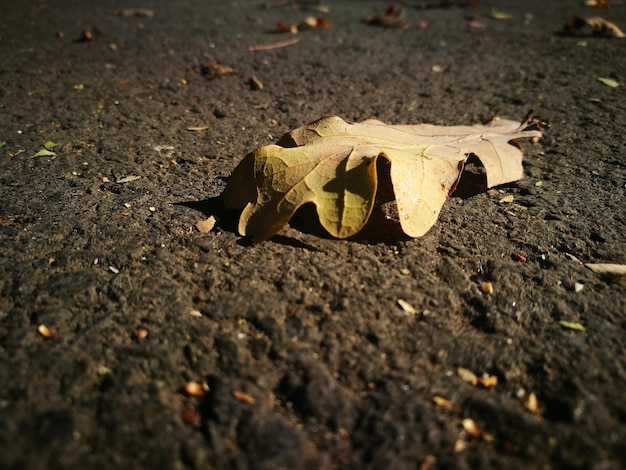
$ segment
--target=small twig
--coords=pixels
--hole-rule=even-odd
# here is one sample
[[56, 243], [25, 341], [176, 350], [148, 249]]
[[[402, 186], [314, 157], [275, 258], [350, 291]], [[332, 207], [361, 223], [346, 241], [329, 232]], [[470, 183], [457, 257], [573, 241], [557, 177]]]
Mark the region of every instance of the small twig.
[[301, 41], [300, 37], [274, 43], [262, 45], [254, 45], [249, 47], [249, 51], [254, 52], [258, 51], [262, 51], [276, 49], [290, 46], [296, 44]]

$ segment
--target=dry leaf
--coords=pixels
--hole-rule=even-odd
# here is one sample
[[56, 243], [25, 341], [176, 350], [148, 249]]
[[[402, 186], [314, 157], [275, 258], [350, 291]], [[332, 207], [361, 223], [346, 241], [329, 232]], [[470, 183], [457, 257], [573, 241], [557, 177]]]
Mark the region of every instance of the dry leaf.
[[347, 238], [359, 232], [370, 217], [377, 189], [377, 159], [384, 156], [390, 163], [390, 174], [402, 228], [407, 235], [415, 237], [424, 235], [434, 224], [443, 205], [456, 186], [467, 158], [474, 154], [485, 167], [488, 187], [516, 181], [523, 176], [521, 149], [510, 143], [519, 138], [541, 137], [540, 124], [529, 116], [522, 124], [507, 120], [495, 120], [487, 125], [464, 126], [404, 125], [388, 125], [376, 120], [367, 120], [360, 123], [349, 123], [337, 116], [324, 118], [294, 130], [282, 138], [277, 145], [266, 145], [247, 155], [234, 171], [223, 194], [227, 208], [243, 210], [239, 223], [239, 232], [257, 241], [268, 239], [284, 227], [298, 208], [306, 203], [314, 203], [322, 226], [336, 238]]
[[207, 218], [208, 219], [198, 221], [196, 224], [196, 228], [202, 233], [207, 233], [211, 231], [215, 225], [216, 224], [216, 220], [214, 216], [211, 216]]
[[585, 18], [577, 16], [573, 16], [568, 21], [563, 28], [562, 33], [566, 35], [581, 36], [596, 36], [620, 38], [626, 37], [626, 34], [615, 24], [600, 17]]
[[626, 265], [606, 263], [588, 263], [584, 265], [595, 273], [610, 279], [615, 282], [618, 282], [626, 277]]
[[363, 18], [363, 22], [370, 25], [389, 27], [402, 27], [404, 28], [408, 27], [408, 23], [404, 19], [404, 10], [400, 7], [393, 5], [389, 5], [383, 15], [367, 16]]
[[37, 152], [38, 153], [33, 154], [30, 158], [34, 158], [38, 157], [47, 156], [55, 157], [56, 155], [56, 153], [51, 151], [47, 149], [42, 149]]

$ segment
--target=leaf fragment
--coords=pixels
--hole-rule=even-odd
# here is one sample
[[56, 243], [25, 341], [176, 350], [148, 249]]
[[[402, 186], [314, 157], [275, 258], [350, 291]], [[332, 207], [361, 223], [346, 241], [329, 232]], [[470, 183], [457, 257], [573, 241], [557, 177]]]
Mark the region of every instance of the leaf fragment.
[[411, 315], [416, 315], [417, 311], [410, 303], [403, 299], [399, 298], [397, 302], [404, 312]]
[[57, 143], [50, 141], [48, 141], [44, 143], [44, 147], [46, 150], [50, 150], [54, 148], [59, 145]]
[[202, 220], [201, 220], [196, 223], [196, 227], [200, 232], [205, 234], [211, 231], [214, 227], [216, 223], [216, 220], [214, 216], [211, 216], [206, 219]]
[[462, 367], [458, 367], [460, 368], [457, 368], [457, 373], [460, 378], [465, 382], [467, 382], [473, 385], [477, 385], [477, 376], [473, 372], [468, 369]]
[[602, 77], [598, 77], [597, 80], [607, 86], [614, 88], [620, 87], [621, 85], [619, 82], [611, 78]]
[[572, 16], [563, 27], [562, 34], [572, 36], [584, 37], [593, 36], [619, 38], [624, 38], [626, 35], [617, 25], [600, 17], [590, 17], [586, 18], [578, 16]]
[[434, 396], [433, 397], [433, 401], [435, 405], [442, 409], [446, 411], [453, 412], [457, 411], [456, 407], [452, 401], [437, 395], [436, 395]]
[[465, 418], [462, 422], [462, 426], [466, 433], [471, 436], [476, 438], [480, 438], [488, 442], [493, 441], [493, 436], [485, 432], [482, 428], [477, 425], [473, 419], [469, 418]]
[[506, 20], [513, 19], [514, 15], [507, 13], [494, 9], [490, 11], [490, 18], [500, 20]]
[[480, 377], [475, 374], [470, 370], [462, 367], [458, 367], [457, 372], [458, 376], [464, 381], [474, 386], [480, 385], [486, 388], [498, 385], [498, 380], [497, 376], [493, 375], [489, 375], [485, 374], [484, 376]]
[[576, 322], [571, 322], [563, 320], [562, 320], [558, 322], [562, 327], [578, 331], [586, 331], [585, 327], [581, 324]]
[[229, 66], [223, 65], [216, 63], [207, 63], [202, 66], [200, 70], [202, 74], [206, 77], [210, 79], [221, 77], [227, 75], [237, 73], [234, 69]]
[[304, 204], [313, 203], [323, 227], [334, 237], [347, 238], [359, 232], [365, 225], [372, 211], [378, 186], [376, 161], [380, 156], [390, 162], [390, 175], [401, 225], [404, 232], [413, 237], [423, 236], [434, 224], [447, 198], [455, 189], [467, 158], [474, 154], [485, 167], [489, 187], [516, 181], [523, 176], [522, 151], [510, 142], [520, 138], [541, 137], [540, 124], [529, 117], [522, 123], [501, 119], [484, 126], [388, 125], [376, 120], [351, 123], [333, 115], [294, 130], [281, 138], [277, 144], [263, 146], [246, 156], [234, 170], [224, 193], [225, 207], [242, 210], [238, 230], [242, 235], [249, 236], [256, 242], [268, 239], [283, 228], [297, 209]]
[[467, 446], [466, 442], [462, 439], [457, 439], [454, 444], [454, 451], [457, 453], [463, 452], [466, 448]]
[[363, 23], [370, 25], [388, 27], [399, 27], [406, 28], [410, 25], [404, 20], [404, 9], [395, 5], [390, 5], [383, 14], [377, 15], [369, 15], [363, 18]]
[[46, 149], [42, 149], [37, 152], [38, 153], [33, 154], [30, 158], [43, 157], [48, 156], [55, 157], [56, 155], [56, 153]]
[[584, 265], [595, 273], [602, 276], [610, 279], [615, 282], [619, 282], [626, 277], [626, 265], [619, 264], [605, 263], [588, 263]]
[[192, 127], [187, 127], [187, 131], [198, 132], [207, 130], [211, 127], [207, 126], [190, 126]]
[[540, 411], [540, 407], [539, 402], [535, 393], [531, 392], [525, 399], [523, 402], [525, 408], [533, 413], [539, 413]]
[[498, 380], [497, 376], [493, 375], [486, 375], [488, 376], [481, 377], [477, 377], [477, 384], [479, 384], [486, 388], [492, 387], [497, 385], [498, 384]]
[[130, 175], [128, 176], [122, 177], [117, 179], [116, 182], [118, 184], [122, 184], [132, 182], [140, 179], [141, 177], [142, 176], [134, 175]]

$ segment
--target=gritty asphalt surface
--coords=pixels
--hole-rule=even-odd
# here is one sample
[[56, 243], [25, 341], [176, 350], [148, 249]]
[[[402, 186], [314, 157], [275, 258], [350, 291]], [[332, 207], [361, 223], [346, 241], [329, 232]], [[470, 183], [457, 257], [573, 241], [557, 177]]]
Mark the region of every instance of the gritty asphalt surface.
[[[559, 34], [571, 16], [601, 16], [626, 29], [626, 4], [600, 9], [585, 7], [579, 0], [537, 1], [422, 2], [436, 9], [405, 2], [403, 25], [365, 25], [363, 17], [385, 12], [385, 1], [329, 1], [327, 11], [283, 6], [267, 9], [257, 0], [215, 2], [154, 0], [130, 4], [117, 1], [42, 0], [0, 3], [0, 339], [0, 468], [391, 468], [625, 468], [626, 282], [592, 273], [583, 263], [626, 263], [625, 87], [610, 87], [598, 77], [626, 83], [625, 39]], [[312, 210], [303, 209], [285, 230], [268, 241], [255, 245], [236, 234], [237, 213], [225, 210], [221, 196], [231, 171], [247, 153], [310, 121], [332, 114], [356, 121], [372, 117], [393, 124], [467, 125], [487, 122], [496, 116], [521, 120], [530, 108], [552, 125], [537, 144], [523, 143], [525, 179], [490, 191], [477, 190], [469, 177], [445, 205], [438, 222], [423, 238], [407, 239], [386, 217], [352, 240], [334, 240], [318, 228]], [[331, 29], [302, 29], [295, 35], [277, 32], [276, 23], [297, 24], [310, 15], [325, 17]], [[206, 234], [195, 223], [213, 216], [218, 224]], [[124, 17], [119, 10], [138, 6], [151, 11]], [[487, 382], [473, 384], [464, 368]], [[492, 8], [513, 17], [494, 19]], [[298, 39], [289, 46], [256, 49]]]

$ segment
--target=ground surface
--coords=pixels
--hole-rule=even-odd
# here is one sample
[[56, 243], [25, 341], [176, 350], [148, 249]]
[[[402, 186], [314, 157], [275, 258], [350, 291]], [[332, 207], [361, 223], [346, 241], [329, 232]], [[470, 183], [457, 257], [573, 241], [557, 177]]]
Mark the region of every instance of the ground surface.
[[[626, 40], [561, 36], [557, 33], [571, 15], [602, 16], [626, 28], [626, 6], [591, 10], [578, 1], [480, 1], [477, 8], [405, 9], [409, 28], [368, 26], [360, 19], [385, 11], [386, 2], [337, 1], [323, 15], [333, 27], [299, 32], [297, 45], [252, 53], [250, 47], [294, 38], [274, 31], [277, 22], [297, 23], [313, 12], [281, 8], [264, 10], [260, 1], [40, 1], [0, 3], [0, 227], [0, 466], [4, 468], [421, 468], [619, 468], [626, 465], [626, 355], [626, 282], [607, 282], [580, 262], [626, 263], [626, 159], [623, 134], [626, 121], [625, 89], [606, 86], [597, 77], [626, 81]], [[220, 196], [230, 172], [246, 153], [296, 127], [331, 113], [354, 121], [372, 117], [391, 123], [474, 124], [499, 116], [520, 120], [530, 107], [552, 125], [538, 145], [525, 144], [525, 180], [494, 190], [448, 200], [435, 227], [421, 239], [404, 239], [392, 228], [385, 236], [363, 234], [355, 240], [337, 241], [322, 235], [304, 211], [276, 238], [254, 246], [235, 233], [237, 214], [225, 211]], [[473, 386], [457, 375], [458, 367], [498, 377], [496, 387]], [[154, 17], [121, 17], [116, 11], [139, 4], [155, 11]], [[188, 381], [206, 382], [209, 392], [198, 398], [182, 390]], [[218, 226], [204, 235], [194, 225], [213, 214]], [[515, 17], [507, 21], [487, 18], [493, 6]], [[57, 143], [53, 156], [33, 157], [49, 141]], [[477, 437], [462, 428], [468, 417], [483, 431]], [[466, 16], [475, 14], [488, 28], [473, 28]], [[585, 332], [562, 327], [561, 320], [582, 324]], [[433, 403], [434, 396], [451, 400], [453, 408]], [[406, 300], [418, 313], [408, 314], [397, 302]], [[55, 337], [46, 339], [37, 329], [43, 324]], [[483, 281], [492, 281], [491, 296], [480, 289]], [[209, 64], [235, 69], [227, 75]], [[260, 91], [250, 80], [253, 75], [264, 85]], [[538, 410], [528, 400], [533, 392]]]

